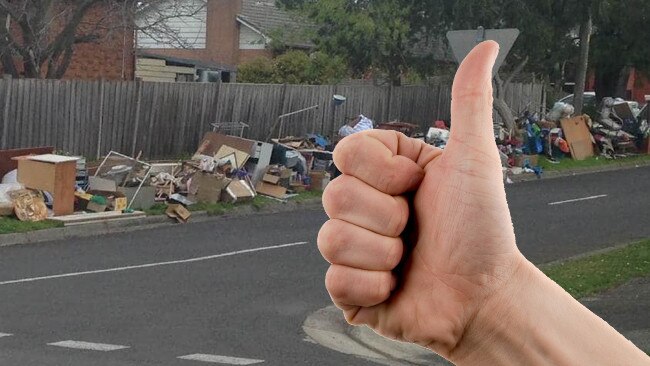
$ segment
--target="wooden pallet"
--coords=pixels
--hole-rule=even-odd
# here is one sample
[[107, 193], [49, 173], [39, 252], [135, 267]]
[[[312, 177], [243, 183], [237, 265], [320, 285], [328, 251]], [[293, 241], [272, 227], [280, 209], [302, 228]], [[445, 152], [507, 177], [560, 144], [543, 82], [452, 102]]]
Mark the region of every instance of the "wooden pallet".
[[51, 217], [49, 220], [61, 222], [66, 226], [70, 226], [88, 224], [106, 222], [128, 220], [139, 219], [147, 216], [144, 212], [137, 211], [133, 213], [124, 213], [116, 211], [112, 212], [88, 213], [68, 215], [66, 216]]

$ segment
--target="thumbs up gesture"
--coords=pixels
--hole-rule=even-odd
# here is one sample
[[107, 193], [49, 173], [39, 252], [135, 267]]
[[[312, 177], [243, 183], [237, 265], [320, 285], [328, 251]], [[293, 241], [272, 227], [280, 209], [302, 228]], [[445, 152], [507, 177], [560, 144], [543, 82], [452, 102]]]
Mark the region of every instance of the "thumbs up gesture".
[[[443, 151], [393, 131], [368, 131], [350, 136], [341, 141], [334, 154], [335, 163], [344, 174], [332, 182], [324, 194], [323, 203], [330, 220], [321, 229], [318, 241], [320, 252], [331, 265], [326, 277], [326, 286], [333, 300], [351, 324], [369, 326], [384, 336], [426, 346], [446, 357], [451, 358], [480, 312], [489, 309], [491, 301], [502, 295], [524, 259], [517, 249], [503, 183], [500, 160], [492, 129], [492, 68], [498, 53], [498, 44], [485, 41], [475, 48], [461, 65], [454, 83], [452, 95], [452, 125], [450, 141]], [[409, 198], [405, 198], [409, 192], [416, 192]]]

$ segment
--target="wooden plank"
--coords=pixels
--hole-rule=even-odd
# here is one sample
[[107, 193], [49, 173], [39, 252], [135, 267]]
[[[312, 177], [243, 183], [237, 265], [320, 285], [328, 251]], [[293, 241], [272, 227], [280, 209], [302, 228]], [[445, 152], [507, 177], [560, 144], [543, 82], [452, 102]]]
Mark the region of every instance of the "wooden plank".
[[121, 220], [133, 219], [137, 219], [147, 216], [144, 212], [137, 211], [133, 213], [124, 213], [117, 211], [106, 211], [108, 212], [75, 214], [48, 218], [52, 221], [61, 222], [66, 226], [71, 226], [83, 224]]
[[184, 74], [196, 74], [196, 69], [192, 67], [170, 66], [158, 66], [140, 65], [136, 65], [136, 73], [145, 72], [165, 73]]
[[162, 78], [148, 77], [144, 77], [146, 78], [141, 78], [143, 82], [157, 82], [155, 83], [165, 82], [169, 83], [170, 82], [175, 82], [175, 78]]
[[148, 65], [161, 66], [165, 66], [167, 61], [159, 59], [143, 58], [137, 58], [136, 65]]
[[158, 71], [136, 71], [135, 74], [136, 78], [150, 78], [148, 77], [155, 78], [172, 79], [176, 80], [177, 75], [178, 74], [174, 72]]
[[6, 79], [2, 81], [2, 85], [5, 93], [4, 98], [3, 123], [1, 141], [1, 145], [0, 145], [2, 149], [7, 149], [8, 145], [8, 141], [9, 125], [10, 125], [9, 118], [9, 113], [11, 100], [12, 86], [12, 79]]

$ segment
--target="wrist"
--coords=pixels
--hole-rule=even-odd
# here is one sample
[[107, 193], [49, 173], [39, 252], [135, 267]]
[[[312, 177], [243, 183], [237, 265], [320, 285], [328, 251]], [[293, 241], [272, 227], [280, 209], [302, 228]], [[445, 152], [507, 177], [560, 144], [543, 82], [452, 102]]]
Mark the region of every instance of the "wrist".
[[615, 364], [634, 365], [646, 365], [648, 360], [647, 356], [600, 318], [587, 309], [531, 263], [522, 257], [522, 261], [514, 271], [510, 281], [506, 283], [482, 304], [471, 322], [469, 322], [463, 337], [450, 356], [451, 361], [458, 365], [611, 365]]
[[[458, 365], [474, 365], [492, 362], [496, 364], [507, 364], [507, 362], [497, 362], [503, 357], [509, 356], [503, 353], [502, 345], [519, 343], [524, 341], [527, 332], [535, 329], [535, 324], [530, 324], [526, 322], [522, 322], [522, 318], [528, 318], [525, 288], [538, 288], [541, 281], [540, 276], [545, 276], [535, 268], [536, 267], [522, 256], [516, 264], [511, 276], [501, 287], [487, 297], [480, 305], [473, 319], [468, 323], [462, 338], [449, 357], [451, 361]], [[525, 324], [531, 327], [522, 335], [520, 327]], [[515, 359], [512, 365], [519, 364]]]

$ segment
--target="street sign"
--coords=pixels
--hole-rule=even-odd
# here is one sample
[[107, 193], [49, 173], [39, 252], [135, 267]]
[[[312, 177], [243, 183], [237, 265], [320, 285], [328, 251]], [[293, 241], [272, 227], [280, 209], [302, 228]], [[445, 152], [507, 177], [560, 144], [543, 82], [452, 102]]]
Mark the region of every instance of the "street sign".
[[484, 29], [480, 27], [476, 30], [470, 30], [448, 31], [447, 37], [453, 53], [459, 64], [478, 43], [488, 40], [496, 41], [500, 47], [500, 51], [493, 70], [493, 76], [497, 73], [512, 48], [520, 33], [519, 29]]

